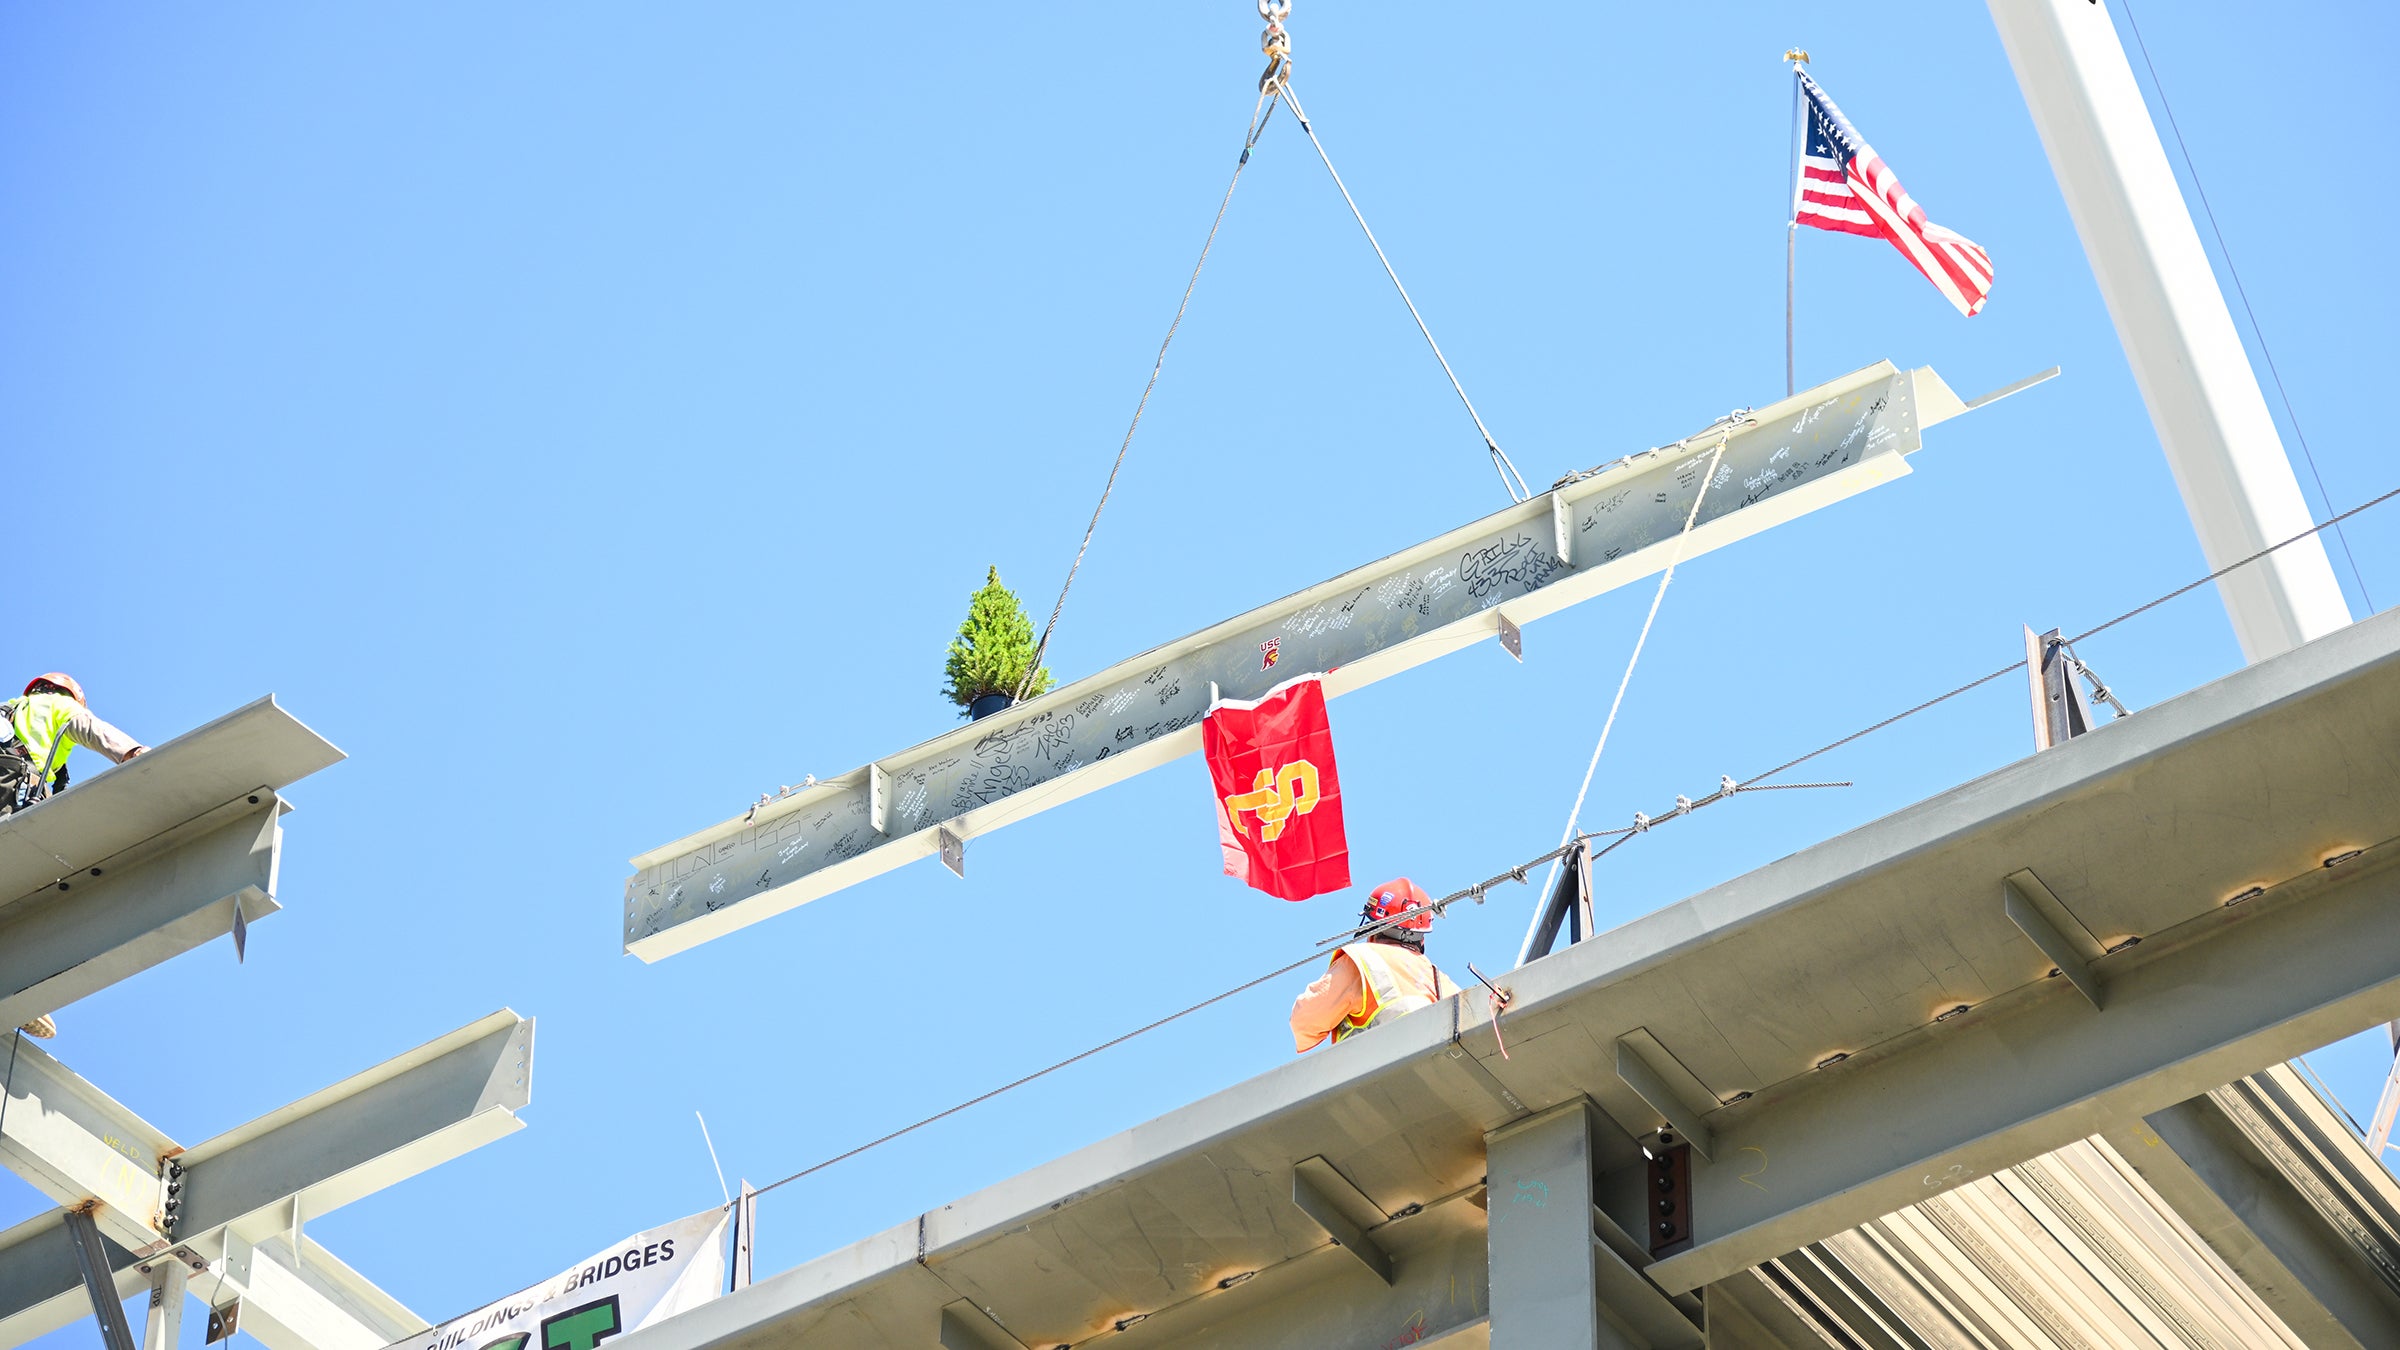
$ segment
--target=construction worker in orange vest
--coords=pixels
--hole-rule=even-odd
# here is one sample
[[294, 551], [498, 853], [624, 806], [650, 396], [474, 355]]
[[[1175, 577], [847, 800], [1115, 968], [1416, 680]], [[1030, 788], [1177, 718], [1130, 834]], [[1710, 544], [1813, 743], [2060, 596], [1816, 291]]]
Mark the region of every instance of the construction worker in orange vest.
[[[81, 686], [69, 675], [53, 671], [33, 678], [20, 697], [0, 702], [0, 820], [67, 786], [65, 760], [77, 745], [87, 746], [118, 764], [140, 754], [146, 748], [112, 725], [89, 712]], [[45, 1039], [56, 1035], [56, 1024], [46, 1013], [23, 1025], [24, 1032]]]
[[1342, 946], [1332, 957], [1328, 971], [1296, 999], [1289, 1019], [1297, 1054], [1330, 1040], [1340, 1042], [1388, 1019], [1429, 1006], [1459, 991], [1424, 955], [1425, 936], [1432, 923], [1431, 898], [1411, 880], [1403, 877], [1376, 887], [1362, 913], [1362, 926], [1387, 924], [1365, 939]]

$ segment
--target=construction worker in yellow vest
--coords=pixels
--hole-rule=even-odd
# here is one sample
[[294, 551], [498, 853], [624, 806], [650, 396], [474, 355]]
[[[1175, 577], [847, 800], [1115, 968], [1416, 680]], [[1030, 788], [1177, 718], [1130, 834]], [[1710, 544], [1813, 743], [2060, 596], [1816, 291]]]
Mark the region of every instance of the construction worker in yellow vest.
[[1361, 916], [1362, 927], [1385, 924], [1363, 940], [1344, 945], [1333, 955], [1327, 972], [1296, 999], [1289, 1018], [1296, 1054], [1328, 1041], [1338, 1042], [1392, 1018], [1429, 1006], [1459, 991], [1424, 955], [1425, 936], [1433, 920], [1430, 897], [1410, 879], [1400, 878], [1375, 888]]
[[[117, 728], [89, 712], [81, 685], [70, 676], [52, 671], [29, 681], [22, 696], [0, 703], [0, 820], [67, 786], [66, 759], [76, 745], [87, 746], [119, 764], [147, 749]], [[46, 1039], [57, 1034], [54, 1020], [45, 1014], [22, 1027], [27, 1033]]]

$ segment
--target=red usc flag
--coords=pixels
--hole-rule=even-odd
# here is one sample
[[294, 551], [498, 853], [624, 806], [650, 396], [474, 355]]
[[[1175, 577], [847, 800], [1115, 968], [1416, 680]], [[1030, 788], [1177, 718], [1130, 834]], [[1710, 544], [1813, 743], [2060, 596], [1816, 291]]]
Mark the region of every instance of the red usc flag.
[[1215, 792], [1225, 873], [1265, 892], [1295, 902], [1351, 885], [1337, 771], [1320, 676], [1310, 675], [1286, 683], [1254, 703], [1223, 701], [1214, 705], [1202, 723], [1202, 741]]

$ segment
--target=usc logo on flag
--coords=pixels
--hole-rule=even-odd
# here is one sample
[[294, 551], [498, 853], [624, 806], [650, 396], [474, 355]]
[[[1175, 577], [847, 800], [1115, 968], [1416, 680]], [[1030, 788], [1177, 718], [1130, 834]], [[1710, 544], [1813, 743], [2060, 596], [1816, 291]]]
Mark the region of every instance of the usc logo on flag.
[[1225, 810], [1236, 831], [1247, 837], [1250, 831], [1244, 814], [1255, 814], [1260, 822], [1260, 842], [1273, 842], [1281, 835], [1289, 817], [1313, 813], [1321, 798], [1319, 774], [1314, 764], [1303, 758], [1276, 769], [1262, 768], [1256, 772], [1251, 791], [1226, 797]]
[[1202, 722], [1203, 747], [1213, 785], [1225, 873], [1257, 889], [1294, 902], [1351, 885], [1338, 776], [1320, 676], [1311, 674], [1289, 681], [1255, 702], [1221, 701], [1212, 707]]

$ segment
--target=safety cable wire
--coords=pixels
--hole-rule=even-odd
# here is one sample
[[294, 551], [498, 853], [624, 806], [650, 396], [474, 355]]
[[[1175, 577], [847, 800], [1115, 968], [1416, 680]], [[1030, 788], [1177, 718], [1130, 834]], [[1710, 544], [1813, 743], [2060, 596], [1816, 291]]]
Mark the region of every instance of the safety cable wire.
[[1489, 431], [1455, 373], [1346, 186], [1287, 82], [1281, 92], [1315, 149], [1430, 348], [1483, 439], [1512, 501], [1522, 502], [1532, 495], [1520, 473]]
[[[2192, 156], [2133, 13], [2131, 0], [2123, 0], [2122, 5], [2160, 102], [2214, 234], [2225, 263], [2286, 412], [2287, 417], [2327, 510], [2332, 511], [2331, 500], [2264, 333], [2255, 313]], [[2376, 610], [2347, 537], [2337, 526], [2335, 532], [2369, 612]]]
[[1243, 992], [1323, 959], [1318, 953], [1312, 954], [1206, 999], [928, 1117], [762, 1187], [752, 1193], [762, 1195], [944, 1119], [1100, 1053]]
[[[1740, 782], [1656, 819], [1637, 818], [1636, 825], [1576, 834], [1560, 846], [1478, 883], [1381, 923], [1365, 924], [1327, 941], [1370, 935], [1402, 918], [1429, 911], [1440, 912], [1461, 899], [1480, 899], [1486, 890], [1504, 882], [1523, 882], [1532, 868], [1558, 860], [1591, 839], [1616, 836], [1611, 843], [1593, 854], [1597, 858], [1673, 815], [1688, 814], [1690, 809], [1740, 792], [1850, 786], [1846, 783], [1764, 784], [1765, 780], [2025, 667], [2023, 658], [1993, 672]], [[1318, 951], [1093, 1047], [761, 1187], [752, 1194], [761, 1195], [879, 1147], [1282, 976], [1326, 958]], [[2265, 556], [2400, 495], [2397, 488], [2069, 638], [2070, 644], [2094, 636]]]
[[[2068, 647], [2158, 607], [2294, 543], [2314, 535], [2400, 495], [2400, 489], [2393, 489], [2350, 509], [2103, 622], [2062, 641]], [[1907, 718], [2023, 668], [2023, 658], [1918, 705], [1743, 781], [1741, 787], [1751, 786]]]
[[2072, 645], [2209, 583], [2283, 548], [2329, 528], [2337, 528], [2340, 523], [2386, 501], [2400, 496], [2400, 488], [2396, 488], [2256, 552], [2131, 610], [2066, 639], [2067, 645]]
[[1165, 357], [1178, 330], [1240, 178], [1273, 113], [1279, 94], [1263, 90], [1254, 109], [1241, 153], [1159, 351], [1100, 496], [1049, 619], [1013, 698], [1022, 701], [1043, 664], [1043, 659], [1071, 587], [1105, 510], [1149, 399], [1159, 379]]
[[[1678, 534], [1615, 694], [1561, 836], [1562, 847], [1574, 836], [1591, 783], [1665, 595], [1673, 579], [1701, 507], [1714, 478], [1733, 429], [1743, 423], [1741, 417], [1729, 417], [1701, 478], [1686, 521]], [[1542, 918], [1538, 906], [1520, 947], [1519, 964], [1526, 960]], [[1555, 861], [1542, 889], [1546, 895], [1561, 863]]]
[[1724, 777], [1718, 791], [1696, 800], [1678, 796], [1676, 806], [1653, 817], [1637, 812], [1634, 825], [1594, 831], [1578, 831], [1562, 846], [1518, 865], [1508, 871], [1438, 899], [1371, 923], [1365, 923], [1319, 941], [1318, 946], [1370, 938], [1421, 914], [1430, 913], [1439, 916], [1460, 899], [1472, 899], [1481, 904], [1485, 892], [1504, 881], [1527, 882], [1529, 869], [1567, 856], [1594, 839], [1611, 837], [1611, 842], [1589, 855], [1595, 861], [1640, 834], [1743, 792], [1845, 788], [1856, 785], [1850, 781], [1836, 781], [1746, 786]]

